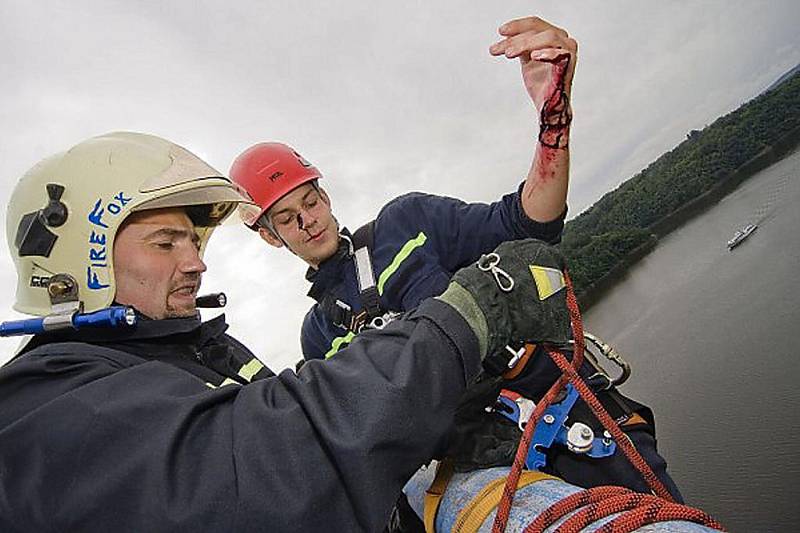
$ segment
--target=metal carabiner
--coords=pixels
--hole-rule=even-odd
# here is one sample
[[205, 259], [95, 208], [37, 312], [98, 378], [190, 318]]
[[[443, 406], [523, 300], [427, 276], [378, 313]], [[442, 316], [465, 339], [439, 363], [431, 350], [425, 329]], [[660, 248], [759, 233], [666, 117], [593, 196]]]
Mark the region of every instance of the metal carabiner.
[[519, 415], [518, 426], [520, 430], [524, 432], [526, 426], [532, 414], [536, 407], [536, 403], [531, 400], [524, 397], [520, 397], [515, 400], [516, 403], [519, 408]]
[[388, 311], [382, 315], [377, 316], [372, 319], [366, 326], [370, 329], [382, 329], [398, 317], [400, 313]]
[[617, 378], [613, 379], [609, 376], [607, 372], [602, 368], [594, 355], [590, 350], [586, 350], [586, 353], [592, 356], [586, 358], [595, 368], [599, 374], [606, 378], [609, 382], [609, 388], [613, 386], [618, 387], [627, 381], [631, 374], [631, 369], [630, 364], [623, 359], [612, 347], [593, 334], [584, 331], [584, 338], [590, 342], [604, 356], [620, 368], [621, 373]]
[[497, 253], [493, 252], [488, 254], [483, 254], [479, 259], [477, 263], [479, 270], [486, 272], [490, 272], [493, 276], [499, 288], [504, 292], [510, 292], [513, 288], [515, 283], [513, 278], [506, 272], [498, 267], [500, 261], [500, 257]]
[[494, 406], [487, 408], [487, 412], [495, 412], [507, 418], [518, 425], [520, 430], [524, 432], [525, 427], [531, 416], [536, 406], [533, 401], [509, 390], [503, 389], [500, 393]]
[[482, 254], [477, 263], [478, 268], [482, 271], [489, 271], [499, 263], [500, 259], [499, 255], [494, 252], [487, 254]]

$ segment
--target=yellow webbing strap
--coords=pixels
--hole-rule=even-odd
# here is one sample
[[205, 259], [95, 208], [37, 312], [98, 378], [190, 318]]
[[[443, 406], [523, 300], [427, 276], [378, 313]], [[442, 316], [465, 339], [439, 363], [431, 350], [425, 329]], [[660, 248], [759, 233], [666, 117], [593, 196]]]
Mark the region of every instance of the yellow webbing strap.
[[426, 491], [424, 498], [424, 515], [423, 519], [426, 533], [434, 533], [436, 515], [443, 495], [446, 490], [454, 471], [452, 463], [447, 458], [437, 464], [437, 470], [433, 481], [431, 485]]
[[[459, 512], [451, 533], [476, 533], [489, 515], [499, 504], [507, 477], [502, 477], [489, 483]], [[518, 489], [538, 481], [558, 478], [536, 471], [523, 471], [517, 484]]]

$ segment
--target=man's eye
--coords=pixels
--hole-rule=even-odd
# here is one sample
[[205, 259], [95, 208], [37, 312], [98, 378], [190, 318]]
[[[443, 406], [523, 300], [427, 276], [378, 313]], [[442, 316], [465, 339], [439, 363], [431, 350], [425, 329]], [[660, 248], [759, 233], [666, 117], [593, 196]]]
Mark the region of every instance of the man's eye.
[[295, 217], [289, 216], [285, 217], [281, 217], [277, 219], [277, 223], [280, 225], [286, 225], [293, 221]]
[[309, 209], [313, 208], [317, 205], [317, 201], [316, 199], [306, 203], [306, 208]]
[[167, 250], [171, 250], [174, 246], [175, 245], [171, 242], [159, 242], [155, 245], [160, 249]]

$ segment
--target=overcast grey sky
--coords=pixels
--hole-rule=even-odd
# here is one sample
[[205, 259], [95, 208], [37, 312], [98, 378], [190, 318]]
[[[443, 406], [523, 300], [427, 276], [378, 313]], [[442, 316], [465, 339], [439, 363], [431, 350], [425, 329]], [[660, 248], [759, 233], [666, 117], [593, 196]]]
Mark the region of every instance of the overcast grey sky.
[[[580, 44], [573, 96], [572, 172], [569, 201], [572, 217], [682, 140], [690, 129], [699, 129], [751, 98], [800, 61], [800, 3], [796, 0], [635, 0], [466, 2], [453, 0], [392, 2], [254, 1], [0, 1], [0, 203], [3, 211], [16, 179], [41, 158], [63, 150], [88, 137], [115, 130], [135, 130], [163, 136], [190, 149], [225, 173], [238, 151], [260, 140], [279, 140], [290, 143], [321, 170], [339, 220], [353, 229], [374, 216], [384, 203], [401, 192], [416, 190], [445, 194], [471, 201], [490, 201], [515, 188], [531, 164], [537, 117], [523, 88], [517, 63], [488, 55], [499, 24], [533, 13], [567, 29]], [[209, 245], [204, 290], [224, 290], [231, 300], [227, 312], [234, 333], [276, 371], [299, 359], [299, 327], [311, 300], [305, 297], [304, 265], [286, 252], [271, 250], [243, 227], [221, 227]], [[16, 282], [10, 258], [0, 257], [1, 319], [18, 318], [11, 310]], [[0, 363], [9, 357], [18, 341], [1, 340]]]

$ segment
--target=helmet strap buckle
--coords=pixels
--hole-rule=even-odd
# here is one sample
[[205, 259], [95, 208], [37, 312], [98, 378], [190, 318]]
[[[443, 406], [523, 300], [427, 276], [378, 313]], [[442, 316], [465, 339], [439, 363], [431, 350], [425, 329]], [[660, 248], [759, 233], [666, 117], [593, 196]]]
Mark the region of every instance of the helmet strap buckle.
[[60, 273], [50, 277], [47, 286], [47, 291], [54, 314], [60, 315], [67, 314], [72, 315], [73, 313], [82, 311], [82, 305], [79, 299], [79, 295], [78, 284], [74, 278], [68, 274]]

